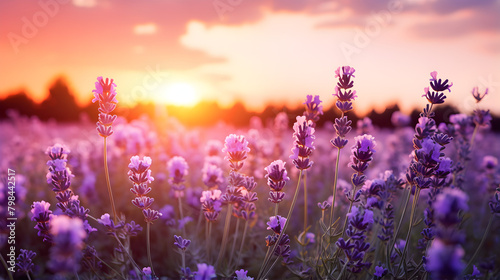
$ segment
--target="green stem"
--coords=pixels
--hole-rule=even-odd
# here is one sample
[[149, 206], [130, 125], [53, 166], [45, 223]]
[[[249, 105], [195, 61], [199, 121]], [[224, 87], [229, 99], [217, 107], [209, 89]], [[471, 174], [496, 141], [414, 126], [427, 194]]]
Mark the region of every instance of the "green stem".
[[480, 242], [480, 243], [476, 249], [476, 250], [464, 269], [462, 274], [463, 274], [469, 269], [473, 262], [479, 252], [480, 249], [484, 243], [489, 232], [491, 228], [491, 226], [495, 216], [492, 214], [490, 217], [487, 227]]
[[186, 266], [185, 263], [185, 250], [181, 250], [182, 264], [182, 268], [184, 271]]
[[336, 163], [335, 170], [334, 178], [333, 191], [333, 198], [331, 208], [331, 212], [329, 225], [331, 226], [333, 222], [333, 217], [335, 202], [337, 190], [336, 191], [337, 187], [338, 173], [339, 167], [340, 155], [341, 149], [338, 148]]
[[338, 277], [337, 276], [337, 280], [340, 280], [342, 275], [343, 275], [344, 272], [346, 268], [348, 262], [346, 261], [343, 266], [341, 271]]
[[212, 262], [211, 255], [211, 245], [210, 239], [211, 241], [212, 222], [211, 222], [207, 220], [208, 232], [206, 239], [207, 250], [208, 262], [210, 263]]
[[479, 126], [476, 124], [471, 138], [470, 145], [470, 150], [472, 150], [472, 147], [474, 143], [475, 137], [478, 131]]
[[26, 272], [26, 277], [27, 275], [28, 280], [32, 280], [31, 279], [29, 272]]
[[343, 227], [342, 231], [342, 235], [340, 236], [344, 237], [346, 227], [348, 219], [348, 214], [350, 214], [352, 209], [352, 207], [354, 203], [354, 199], [356, 191], [356, 186], [353, 185], [352, 199], [351, 197], [350, 202], [349, 208], [347, 212]]
[[308, 213], [307, 204], [307, 172], [304, 172], [304, 179], [303, 183], [304, 187], [304, 235], [305, 235], [307, 228], [308, 221], [307, 220]]
[[279, 255], [270, 267], [268, 271], [261, 277], [264, 279], [265, 279], [265, 278], [272, 270], [272, 269], [277, 263], [279, 259]]
[[0, 254], [0, 259], [7, 273], [10, 280], [13, 280], [13, 277], [5, 260], [2, 254]]
[[232, 247], [230, 255], [229, 263], [229, 267], [231, 266], [235, 249], [236, 245], [236, 241], [238, 236], [239, 230], [240, 219], [238, 217], [237, 220], [236, 227], [235, 231]]
[[150, 265], [153, 277], [154, 276], [156, 275], [154, 271], [153, 265], [151, 257], [150, 239], [150, 222], [147, 222], [147, 249], [148, 261]]
[[407, 234], [406, 241], [404, 249], [402, 253], [402, 257], [400, 265], [397, 270], [396, 276], [399, 275], [399, 272], [403, 264], [404, 266], [405, 264], [406, 252], [407, 250], [410, 237], [413, 225], [413, 221], [415, 212], [418, 202], [420, 191], [421, 189], [417, 187], [413, 200], [411, 213], [410, 214], [410, 219], [409, 228]]
[[[289, 210], [285, 224], [283, 227], [282, 234], [285, 233], [287, 227], [297, 199], [299, 191], [302, 176], [303, 170], [301, 169], [299, 173], [299, 176], [296, 188], [293, 199], [292, 200], [291, 206]], [[265, 269], [269, 262], [273, 252], [275, 252], [277, 246], [279, 242], [276, 242], [270, 252], [268, 247], [268, 253], [265, 258], [258, 275], [257, 280], [262, 278], [260, 278], [260, 277]]]
[[[390, 243], [388, 255], [387, 257], [389, 258], [392, 251], [402, 224], [403, 222], [404, 217], [406, 213], [408, 204], [411, 196], [411, 185], [409, 185], [408, 190], [408, 195], [407, 193], [406, 201], [404, 205], [404, 208], [402, 212], [398, 226], [394, 234], [393, 235], [392, 241]], [[400, 209], [400, 207], [397, 208]]]
[[240, 262], [243, 250], [244, 242], [246, 237], [248, 226], [248, 220], [246, 220], [245, 224], [242, 238], [239, 251], [238, 257], [237, 261], [236, 266], [238, 266]]
[[[180, 215], [180, 220], [182, 221], [184, 218], [182, 206], [182, 201], [180, 195], [178, 198], [179, 211]], [[182, 228], [182, 232], [184, 237], [186, 237], [185, 227], [185, 223], [184, 226]]]
[[113, 219], [116, 226], [117, 223], [117, 214], [112, 191], [110, 183], [109, 173], [107, 161], [107, 137], [104, 137], [104, 152], [103, 150], [104, 158], [104, 169], [107, 187], [108, 192], [113, 213]]
[[122, 275], [112, 267], [103, 260], [96, 255], [94, 256], [102, 263], [106, 266], [123, 279], [125, 280], [127, 279], [122, 276], [124, 275]]
[[226, 247], [227, 243], [228, 236], [230, 224], [230, 220], [232, 215], [232, 204], [228, 204], [224, 229], [222, 241], [221, 248], [219, 252], [217, 260], [216, 260], [215, 264], [216, 268], [219, 262], [222, 258], [225, 252]]

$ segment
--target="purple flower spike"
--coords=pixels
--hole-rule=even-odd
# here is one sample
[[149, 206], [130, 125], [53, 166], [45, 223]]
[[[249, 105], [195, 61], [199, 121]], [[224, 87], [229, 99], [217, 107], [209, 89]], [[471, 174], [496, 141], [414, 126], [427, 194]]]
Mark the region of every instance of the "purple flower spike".
[[306, 111], [304, 112], [304, 116], [306, 116], [307, 120], [311, 120], [312, 122], [315, 127], [315, 123], [319, 120], [321, 114], [322, 116], [323, 114], [323, 106], [321, 105], [321, 101], [318, 95], [314, 96], [314, 101], [312, 95], [307, 95], [306, 101], [302, 104], [306, 104]]
[[152, 163], [151, 157], [144, 156], [142, 160], [137, 155], [131, 157], [130, 162], [128, 166], [130, 170], [128, 172], [129, 180], [133, 183], [133, 187], [129, 190], [136, 196], [132, 201], [132, 204], [137, 207], [141, 209], [144, 216], [146, 222], [151, 223], [155, 220], [159, 218], [162, 214], [156, 210], [152, 210], [151, 207], [155, 199], [146, 196], [151, 190], [147, 183], [151, 183], [154, 179], [151, 175], [151, 170], [149, 169]]
[[462, 260], [464, 255], [464, 251], [460, 245], [448, 245], [444, 243], [441, 239], [436, 238], [432, 243], [430, 247], [427, 251], [427, 261], [426, 270], [430, 272], [436, 279], [453, 279], [461, 273], [465, 266]]
[[194, 280], [209, 280], [213, 279], [217, 277], [216, 274], [215, 268], [213, 266], [205, 264], [206, 263], [200, 263], [202, 264], [197, 264], [198, 270], [196, 273], [194, 277]]
[[152, 159], [150, 157], [144, 156], [142, 160], [141, 161], [140, 157], [137, 155], [131, 157], [128, 167], [132, 172], [137, 173], [142, 173], [146, 171], [150, 167], [152, 163]]
[[185, 181], [184, 177], [189, 174], [188, 173], [188, 165], [186, 161], [183, 157], [177, 156], [176, 156], [169, 160], [169, 161], [167, 165], [167, 169], [169, 170], [170, 178], [170, 183], [173, 184], [180, 184], [184, 182]]
[[97, 130], [100, 136], [107, 137], [113, 134], [112, 125], [118, 116], [110, 114], [115, 109], [118, 102], [116, 98], [117, 93], [116, 90], [116, 85], [113, 81], [113, 79], [109, 80], [110, 79], [106, 78], [105, 82], [102, 76], [97, 78], [98, 81], [95, 84], [95, 89], [93, 90], [94, 96], [92, 103], [99, 102], [99, 120], [97, 123]]
[[50, 207], [50, 203], [43, 201], [39, 202], [34, 202], [31, 210], [32, 216], [31, 220], [37, 222], [37, 224], [34, 228], [38, 230], [38, 236], [43, 237], [43, 241], [51, 241], [52, 238], [50, 234], [50, 221], [53, 217], [52, 212], [49, 208]]
[[448, 78], [444, 81], [440, 80], [442, 79], [437, 79], [437, 73], [438, 72], [435, 71], [431, 72], [431, 74], [430, 85], [432, 90], [430, 90], [428, 86], [424, 88], [424, 93], [422, 96], [427, 98], [428, 102], [432, 104], [442, 104], [446, 98], [446, 97], [443, 92], [443, 91], [447, 90], [451, 93], [451, 87], [453, 83], [448, 84]]
[[315, 130], [312, 126], [312, 121], [307, 121], [305, 116], [297, 116], [293, 127], [294, 131], [293, 137], [295, 141], [292, 150], [291, 148], [292, 154], [290, 157], [295, 165], [297, 169], [303, 170], [308, 168], [312, 166], [313, 162], [308, 159], [312, 152], [315, 148], [313, 142], [315, 138], [314, 134]]
[[245, 160], [250, 149], [248, 146], [248, 142], [243, 135], [239, 135], [231, 134], [226, 137], [224, 147], [221, 152], [228, 154], [224, 158], [230, 162], [230, 166], [233, 171], [237, 171], [242, 168], [243, 164], [243, 160]]
[[268, 227], [266, 228], [273, 230], [276, 234], [280, 235], [286, 223], [287, 219], [279, 215], [275, 216], [271, 216], [269, 222], [267, 222]]
[[53, 212], [52, 211], [48, 209], [50, 208], [50, 203], [43, 201], [39, 202], [34, 202], [31, 210], [32, 216], [31, 221], [47, 220], [49, 219], [49, 215]]
[[203, 182], [206, 186], [210, 188], [214, 187], [223, 183], [223, 173], [222, 169], [217, 166], [213, 164], [207, 163], [205, 163], [203, 168], [202, 171], [202, 178]]
[[49, 156], [52, 160], [59, 159], [66, 159], [68, 154], [70, 153], [70, 150], [66, 147], [63, 145], [58, 143], [53, 146], [48, 147], [46, 150], [45, 154]]
[[479, 91], [478, 87], [474, 87], [472, 91], [472, 94], [477, 103], [479, 103], [488, 93], [488, 89], [487, 87], [483, 95]]
[[184, 239], [180, 236], [174, 235], [174, 239], [175, 239], [174, 245], [175, 245], [181, 250], [185, 251], [189, 245], [190, 245], [191, 241], [187, 239]]
[[50, 260], [48, 265], [54, 272], [63, 274], [68, 273], [74, 273], [74, 271], [78, 271], [80, 260], [82, 256], [82, 250], [84, 246], [84, 238], [86, 238], [87, 234], [84, 228], [83, 221], [78, 218], [71, 218], [64, 215], [54, 217], [51, 221], [51, 227], [50, 232], [53, 237], [53, 245], [50, 251]]
[[381, 279], [386, 273], [387, 275], [388, 270], [383, 268], [382, 266], [376, 266], [375, 269], [374, 277], [375, 276], [380, 278], [375, 278], [377, 279]]
[[151, 208], [146, 208], [148, 209], [143, 209], [142, 211], [145, 218], [146, 222], [151, 223], [156, 220], [160, 218], [162, 215], [159, 211], [150, 209]]
[[152, 275], [152, 271], [150, 267], [144, 267], [142, 270], [144, 274], [145, 275], [149, 276]]
[[97, 220], [98, 222], [106, 227], [110, 228], [114, 228], [114, 223], [112, 219], [110, 219], [110, 215], [107, 213], [106, 213], [102, 215], [100, 219]]
[[32, 271], [34, 267], [34, 265], [32, 262], [33, 259], [36, 255], [36, 253], [32, 251], [24, 249], [20, 249], [20, 253], [21, 252], [17, 258], [17, 263], [15, 264], [19, 267], [18, 272], [28, 273]]
[[461, 190], [457, 189], [445, 188], [436, 198], [436, 200], [433, 205], [434, 207], [436, 218], [443, 226], [447, 227], [451, 227], [459, 223], [461, 220], [458, 215], [459, 211], [468, 211], [468, 205], [467, 203], [469, 198], [467, 194]]
[[235, 280], [252, 280], [255, 278], [247, 276], [248, 271], [243, 269], [241, 269], [236, 271], [235, 272], [236, 276]]
[[291, 178], [287, 177], [287, 172], [285, 168], [285, 164], [286, 163], [281, 160], [278, 160], [274, 161], [268, 166], [264, 169], [267, 171], [267, 175], [264, 176], [268, 179], [268, 183], [269, 185], [269, 181], [276, 182], [285, 181], [289, 181], [290, 179]]

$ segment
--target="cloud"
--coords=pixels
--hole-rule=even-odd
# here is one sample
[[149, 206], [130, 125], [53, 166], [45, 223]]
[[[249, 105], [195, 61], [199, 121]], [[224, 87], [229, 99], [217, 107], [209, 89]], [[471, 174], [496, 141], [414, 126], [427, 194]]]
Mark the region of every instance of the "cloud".
[[73, 0], [72, 2], [74, 6], [79, 7], [89, 8], [94, 7], [97, 5], [97, 0]]
[[467, 9], [457, 10], [453, 13], [449, 14], [430, 17], [424, 22], [422, 21], [415, 24], [411, 27], [411, 31], [416, 35], [420, 37], [435, 38], [441, 38], [460, 37], [480, 33], [498, 34], [500, 31], [500, 21], [498, 17], [500, 14], [500, 5], [494, 5], [490, 7], [481, 6], [479, 7], [472, 7]]
[[151, 35], [156, 33], [157, 32], [157, 28], [156, 24], [152, 23], [148, 23], [144, 24], [139, 24], [134, 26], [133, 30], [135, 34], [140, 35]]

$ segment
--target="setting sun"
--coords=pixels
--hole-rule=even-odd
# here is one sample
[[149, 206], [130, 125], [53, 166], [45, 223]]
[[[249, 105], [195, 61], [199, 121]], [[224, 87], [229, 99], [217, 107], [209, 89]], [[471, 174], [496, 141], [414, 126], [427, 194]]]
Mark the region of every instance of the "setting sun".
[[195, 88], [191, 85], [187, 83], [171, 83], [173, 84], [166, 85], [160, 93], [160, 101], [169, 104], [179, 106], [192, 106], [199, 102], [199, 96]]

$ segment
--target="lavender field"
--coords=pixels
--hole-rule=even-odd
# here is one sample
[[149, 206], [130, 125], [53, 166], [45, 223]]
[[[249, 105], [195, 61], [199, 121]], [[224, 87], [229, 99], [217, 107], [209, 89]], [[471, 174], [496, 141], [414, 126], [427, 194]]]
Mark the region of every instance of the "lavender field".
[[[304, 95], [304, 114], [295, 116], [280, 111], [269, 121], [254, 117], [244, 129], [221, 123], [210, 127], [188, 128], [167, 114], [161, 120], [144, 117], [128, 121], [114, 111], [120, 104], [119, 81], [98, 77], [94, 90], [94, 102], [99, 105], [97, 126], [89, 121], [67, 124], [44, 122], [12, 113], [9, 119], [1, 122], [0, 244], [2, 261], [0, 278], [7, 279], [394, 279], [500, 279], [500, 223], [498, 219], [500, 211], [500, 135], [491, 131], [488, 96], [484, 91], [472, 90], [477, 108], [472, 114], [452, 114], [445, 123], [436, 123], [434, 112], [455, 89], [442, 73], [433, 72], [421, 83], [427, 104], [422, 110], [416, 124], [405, 114], [397, 112], [392, 115], [392, 128], [378, 128], [368, 118], [353, 124], [347, 113], [356, 110], [356, 72], [351, 66], [336, 69], [334, 93], [321, 101], [319, 96]], [[323, 107], [332, 103], [340, 116], [321, 125], [315, 124], [323, 117]]]

